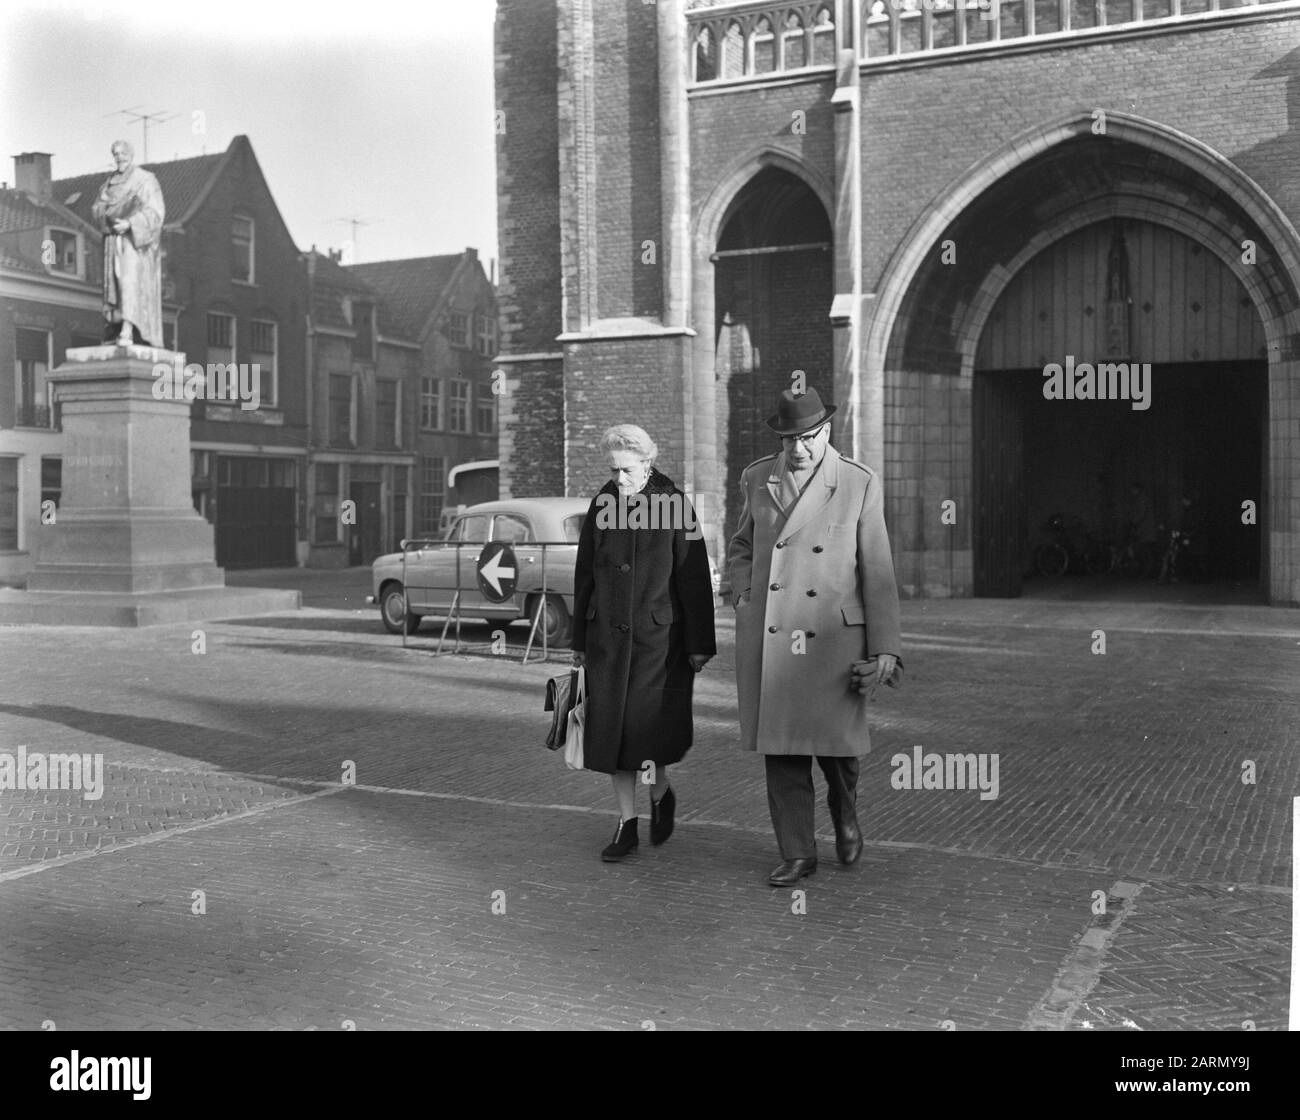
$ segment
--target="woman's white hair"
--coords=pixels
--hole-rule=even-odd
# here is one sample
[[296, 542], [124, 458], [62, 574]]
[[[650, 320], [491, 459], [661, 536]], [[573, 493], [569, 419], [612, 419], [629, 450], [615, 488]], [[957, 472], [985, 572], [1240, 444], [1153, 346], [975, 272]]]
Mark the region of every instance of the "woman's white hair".
[[614, 451], [629, 451], [653, 463], [657, 456], [658, 448], [647, 432], [639, 426], [631, 424], [620, 424], [611, 427], [604, 432], [599, 443], [599, 450], [603, 453]]

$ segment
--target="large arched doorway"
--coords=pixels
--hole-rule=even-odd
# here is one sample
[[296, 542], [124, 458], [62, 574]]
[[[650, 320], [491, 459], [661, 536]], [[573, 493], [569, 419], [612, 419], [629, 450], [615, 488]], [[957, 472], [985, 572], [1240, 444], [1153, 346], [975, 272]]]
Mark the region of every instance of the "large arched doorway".
[[1260, 535], [1257, 525], [1242, 523], [1242, 502], [1261, 503], [1267, 409], [1267, 351], [1262, 323], [1244, 287], [1212, 252], [1166, 225], [1110, 218], [1075, 231], [1046, 248], [1023, 266], [1001, 293], [983, 328], [975, 357], [972, 393], [972, 526], [974, 594], [989, 596], [1108, 597], [1138, 598], [1154, 596], [1160, 558], [1172, 527], [1188, 532], [1182, 563], [1165, 572], [1166, 581], [1193, 580], [1196, 600], [1260, 599]]
[[[1174, 464], [1160, 464], [1150, 448], [1128, 456], [1099, 423], [1091, 439], [1111, 446], [1110, 462], [1078, 463], [1072, 482], [1063, 468], [1050, 468], [1066, 495], [1095, 508], [1095, 532], [1134, 479], [1145, 482], [1160, 516], [1176, 511], [1186, 487], [1209, 512], [1218, 564], [1275, 604], [1300, 602], [1300, 551], [1295, 502], [1300, 475], [1293, 434], [1298, 409], [1292, 386], [1299, 376], [1300, 238], [1272, 202], [1226, 158], [1154, 122], [1114, 113], [1103, 130], [1086, 116], [1046, 125], [1015, 139], [945, 191], [901, 246], [882, 279], [866, 345], [867, 377], [880, 387], [887, 505], [899, 581], [905, 595], [1017, 594], [1014, 577], [1035, 533], [1026, 492], [1019, 515], [1009, 499], [989, 504], [988, 495], [1023, 484], [1025, 470], [1047, 470], [1045, 452], [1014, 445], [1030, 421], [1013, 413], [1029, 399], [987, 375], [1016, 366], [1038, 377], [1040, 400], [1045, 365], [1067, 360], [1150, 362], [1162, 427], [1146, 431]], [[1110, 259], [1117, 228], [1128, 252], [1129, 294], [1110, 290]], [[980, 353], [988, 331], [1016, 336], [1016, 355]], [[1207, 460], [1230, 456], [1241, 477], [1216, 479]], [[1021, 290], [1001, 304], [1004, 323], [989, 323], [1008, 288], [1020, 282]], [[1061, 416], [1055, 443], [1080, 440]], [[1127, 307], [1128, 337], [1112, 322]], [[1253, 525], [1244, 522], [1241, 502], [1253, 501]], [[1233, 396], [1229, 406], [1213, 407], [1224, 393]], [[979, 554], [996, 545], [1002, 558]]]
[[[807, 385], [816, 389], [826, 403], [833, 403], [833, 341], [829, 314], [832, 302], [832, 239], [829, 219], [819, 198], [803, 180], [783, 168], [769, 167], [757, 173], [737, 194], [724, 217], [713, 257], [714, 267], [716, 414], [719, 464], [723, 478], [736, 479], [747, 464], [779, 448], [765, 423], [781, 390], [789, 388], [794, 370], [804, 370]], [[724, 497], [724, 540], [734, 532], [739, 514], [738, 497], [731, 485]]]

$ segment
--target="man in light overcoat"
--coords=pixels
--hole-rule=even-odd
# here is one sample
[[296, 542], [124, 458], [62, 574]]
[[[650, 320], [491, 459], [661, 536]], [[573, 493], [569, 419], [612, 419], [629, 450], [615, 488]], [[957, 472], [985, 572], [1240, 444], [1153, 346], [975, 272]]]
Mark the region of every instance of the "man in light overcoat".
[[871, 750], [865, 702], [881, 684], [896, 685], [901, 677], [899, 601], [884, 518], [881, 480], [866, 466], [841, 455], [829, 444], [829, 421], [834, 410], [812, 388], [803, 393], [783, 392], [776, 415], [766, 423], [782, 440], [782, 451], [754, 462], [741, 475], [743, 507], [729, 550], [729, 574], [736, 615], [736, 666], [742, 746], [765, 755], [769, 807], [783, 862], [768, 877], [772, 886], [790, 886], [817, 868], [812, 757], [825, 774], [838, 858], [847, 866], [857, 861], [863, 847], [855, 809], [860, 756]]

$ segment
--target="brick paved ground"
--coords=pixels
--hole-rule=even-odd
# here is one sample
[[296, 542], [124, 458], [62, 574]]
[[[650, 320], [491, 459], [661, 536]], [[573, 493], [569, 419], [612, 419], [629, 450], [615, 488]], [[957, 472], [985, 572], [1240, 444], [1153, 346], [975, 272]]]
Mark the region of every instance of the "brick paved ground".
[[[1266, 609], [978, 601], [905, 603], [907, 682], [875, 704], [876, 750], [863, 765], [860, 812], [869, 847], [852, 872], [827, 863], [806, 885], [806, 914], [763, 881], [775, 858], [759, 760], [737, 752], [728, 614], [721, 653], [699, 680], [696, 747], [675, 773], [682, 822], [671, 843], [612, 866], [595, 858], [614, 827], [606, 778], [568, 771], [541, 747], [540, 683], [558, 668], [403, 649], [349, 599], [357, 574], [338, 573], [314, 600], [343, 607], [205, 626], [206, 653], [194, 654], [192, 629], [0, 631], [0, 651], [11, 685], [0, 705], [0, 750], [100, 752], [109, 771], [102, 801], [43, 791], [0, 792], [0, 1025], [8, 1027], [286, 1027], [543, 1026], [625, 1028], [750, 1027], [1111, 1030], [1285, 1028], [1289, 963], [1290, 799], [1300, 792], [1300, 614]], [[1000, 793], [893, 789], [891, 756], [917, 744], [926, 751], [998, 754]], [[1095, 629], [1106, 629], [1106, 655], [1091, 654]], [[192, 914], [194, 890], [205, 891], [206, 914]], [[1106, 915], [1094, 914], [1094, 891], [1108, 895]], [[338, 786], [349, 761], [358, 786]]]

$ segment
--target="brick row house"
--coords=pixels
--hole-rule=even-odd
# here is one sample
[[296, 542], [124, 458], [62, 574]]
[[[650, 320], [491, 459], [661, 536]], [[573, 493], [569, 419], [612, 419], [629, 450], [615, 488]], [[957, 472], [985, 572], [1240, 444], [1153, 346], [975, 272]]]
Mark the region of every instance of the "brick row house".
[[419, 345], [393, 323], [371, 288], [340, 263], [337, 254], [321, 254], [313, 249], [306, 257], [311, 300], [309, 325], [313, 429], [309, 490], [311, 566], [342, 567], [366, 563], [382, 552], [394, 549], [410, 523], [410, 473], [413, 463], [412, 387], [418, 367]]
[[33, 152], [15, 157], [15, 188], [0, 189], [0, 287], [5, 299], [0, 321], [0, 353], [11, 357], [12, 376], [0, 378], [0, 584], [21, 582], [40, 543], [43, 502], [58, 502], [61, 488], [61, 438], [47, 373], [61, 362], [68, 347], [97, 344], [102, 336], [100, 239], [92, 227], [55, 195], [50, 175], [51, 155]]
[[[258, 407], [242, 409], [240, 399], [193, 401], [191, 431], [194, 506], [215, 526], [216, 562], [229, 568], [364, 564], [417, 530], [435, 530], [455, 467], [496, 457], [495, 409], [490, 426], [480, 427], [471, 409], [468, 434], [448, 426], [461, 412], [449, 409], [422, 426], [421, 395], [436, 384], [449, 401], [462, 399], [462, 366], [474, 387], [488, 375], [496, 336], [494, 295], [474, 252], [346, 269], [334, 258], [296, 248], [247, 137], [238, 135], [223, 153], [146, 165], [159, 179], [167, 209], [162, 245], [164, 346], [184, 352], [187, 362], [245, 365], [258, 370]], [[12, 355], [14, 376], [0, 380], [0, 582], [21, 585], [39, 547], [42, 501], [58, 501], [61, 462], [58, 417], [43, 379], [71, 346], [95, 345], [103, 338], [101, 240], [91, 221], [91, 206], [109, 170], [53, 181], [48, 153], [16, 156], [16, 186], [0, 190], [0, 354]], [[406, 325], [416, 309], [403, 289], [371, 284], [361, 269], [417, 270], [438, 261], [421, 293], [428, 307], [417, 327]], [[468, 347], [456, 346], [461, 314], [471, 323]], [[393, 291], [406, 300], [398, 311], [386, 302]], [[345, 516], [344, 500], [351, 498], [356, 515]]]
[[462, 253], [355, 265], [346, 270], [373, 288], [393, 330], [418, 341], [420, 362], [412, 414], [416, 451], [412, 532], [420, 536], [439, 536], [444, 514], [454, 507], [496, 498], [497, 391], [503, 386], [492, 377], [498, 337], [494, 290], [473, 248]]

